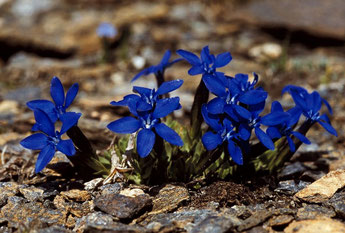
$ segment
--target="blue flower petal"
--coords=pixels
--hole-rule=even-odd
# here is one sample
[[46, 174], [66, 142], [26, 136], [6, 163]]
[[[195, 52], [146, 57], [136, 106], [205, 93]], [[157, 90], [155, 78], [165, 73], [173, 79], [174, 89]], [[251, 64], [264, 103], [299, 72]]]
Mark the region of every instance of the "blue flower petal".
[[219, 122], [219, 118], [215, 115], [209, 114], [209, 113], [205, 104], [202, 107], [202, 111], [201, 111], [205, 122], [213, 129], [216, 131], [218, 131], [222, 129], [222, 127]]
[[320, 94], [317, 92], [315, 91], [311, 93], [312, 103], [313, 104], [309, 105], [312, 109], [314, 113], [318, 112], [321, 109], [322, 101]]
[[336, 131], [331, 125], [326, 122], [324, 122], [320, 120], [318, 121], [320, 125], [321, 123], [321, 126], [325, 129], [331, 134], [337, 136], [337, 132]]
[[280, 124], [284, 122], [287, 122], [290, 118], [290, 114], [289, 114], [285, 112], [272, 112], [262, 117], [260, 123], [267, 126], [272, 126]]
[[158, 135], [171, 144], [179, 146], [183, 146], [183, 142], [179, 135], [172, 129], [164, 124], [165, 123], [160, 123], [155, 125], [155, 129]]
[[26, 103], [26, 104], [29, 108], [30, 109], [34, 111], [34, 110], [38, 109], [46, 113], [49, 117], [53, 123], [57, 121], [58, 118], [55, 109], [55, 104], [52, 102], [48, 100], [34, 100]]
[[266, 91], [255, 90], [251, 90], [244, 93], [244, 94], [239, 97], [239, 101], [242, 103], [249, 105], [254, 105], [265, 101], [268, 95]]
[[308, 138], [307, 138], [302, 134], [296, 131], [292, 131], [291, 133], [302, 142], [306, 144], [311, 144], [311, 143]]
[[242, 123], [239, 127], [238, 133], [241, 139], [245, 141], [246, 141], [250, 138], [251, 134], [251, 129], [247, 127], [243, 124]]
[[248, 120], [249, 119], [251, 118], [251, 113], [245, 108], [239, 105], [233, 105], [233, 107], [236, 112], [237, 113], [243, 118]]
[[56, 136], [55, 133], [55, 127], [46, 113], [38, 109], [37, 108], [34, 112], [35, 119], [39, 129], [40, 130], [50, 136]]
[[290, 91], [289, 91], [296, 105], [303, 109], [304, 111], [308, 111], [309, 109], [309, 107], [305, 99], [301, 96], [299, 92], [294, 89], [290, 89]]
[[213, 59], [212, 56], [209, 51], [209, 47], [207, 46], [203, 47], [203, 48], [201, 52], [201, 60], [207, 64], [209, 64], [213, 63]]
[[236, 145], [235, 144], [232, 140], [228, 140], [228, 149], [231, 157], [236, 164], [243, 165], [243, 158], [241, 149]]
[[119, 101], [114, 101], [110, 102], [111, 105], [116, 106], [128, 106], [128, 102], [131, 101], [139, 101], [141, 99], [140, 96], [139, 96], [135, 94], [128, 94], [130, 95], [126, 95], [123, 100]]
[[140, 100], [139, 100], [136, 105], [136, 110], [139, 111], [148, 111], [152, 109], [153, 108], [152, 105], [147, 103], [147, 102]]
[[226, 96], [227, 95], [225, 87], [215, 76], [209, 75], [203, 75], [202, 79], [205, 85], [209, 91], [217, 96], [222, 97]]
[[140, 131], [137, 136], [137, 151], [140, 157], [146, 157], [151, 151], [155, 143], [155, 133], [148, 129], [144, 129]]
[[41, 133], [37, 133], [32, 135], [31, 135], [22, 140], [20, 143], [24, 148], [35, 150], [41, 150], [47, 145], [48, 141], [47, 142], [47, 137], [45, 134]]
[[55, 149], [53, 145], [51, 144], [47, 144], [41, 151], [38, 156], [35, 167], [35, 173], [37, 173], [41, 171], [51, 160], [53, 157], [55, 153]]
[[291, 153], [292, 152], [295, 152], [295, 145], [292, 139], [288, 136], [285, 138], [287, 138], [288, 144], [290, 148]]
[[73, 156], [76, 152], [74, 145], [71, 139], [67, 139], [69, 140], [60, 140], [56, 147], [57, 150], [68, 156]]
[[278, 138], [281, 138], [282, 136], [278, 129], [276, 127], [272, 126], [270, 127], [268, 127], [266, 131], [267, 135], [270, 135], [268, 136], [272, 139]]
[[327, 102], [326, 100], [322, 98], [322, 101], [326, 106], [328, 110], [331, 115], [333, 114], [333, 111], [329, 103], [328, 104], [328, 100]]
[[53, 99], [57, 107], [58, 106], [63, 106], [65, 101], [65, 98], [64, 89], [61, 82], [57, 77], [53, 77], [53, 78], [51, 82], [51, 88], [50, 90], [52, 99]]
[[79, 88], [79, 87], [78, 83], [74, 83], [76, 84], [73, 84], [69, 90], [67, 91], [66, 96], [65, 105], [65, 109], [67, 109], [71, 104], [75, 98], [78, 92]]
[[234, 120], [234, 121], [239, 122], [240, 120], [235, 111], [234, 106], [236, 105], [231, 104], [227, 104], [226, 106], [225, 104], [224, 111], [228, 116]]
[[201, 64], [201, 62], [198, 56], [188, 51], [180, 49], [181, 50], [177, 50], [176, 53], [178, 54], [188, 61], [192, 66], [196, 66]]
[[297, 124], [299, 120], [302, 113], [301, 107], [300, 109], [297, 105], [296, 107], [290, 109], [286, 112], [290, 114], [290, 118], [288, 122], [288, 126], [292, 127], [293, 125]]
[[150, 97], [149, 96], [151, 95], [152, 91], [152, 89], [147, 88], [143, 87], [135, 86], [133, 88], [133, 92], [138, 93], [142, 96]]
[[161, 60], [160, 64], [164, 66], [164, 65], [168, 64], [169, 60], [171, 56], [171, 51], [169, 50], [167, 50], [164, 54], [162, 59]]
[[194, 65], [196, 66], [192, 66], [188, 71], [188, 74], [192, 76], [204, 73], [204, 71], [201, 65]]
[[271, 150], [274, 150], [275, 148], [274, 144], [271, 138], [259, 128], [257, 126], [255, 129], [255, 133], [257, 137], [264, 146]]
[[156, 95], [162, 95], [173, 91], [177, 89], [182, 86], [183, 82], [183, 80], [178, 79], [176, 80], [171, 81], [167, 82], [164, 82], [158, 89], [156, 93]]
[[226, 104], [224, 99], [217, 97], [208, 102], [207, 107], [207, 111], [211, 113], [212, 114], [220, 114], [224, 113], [224, 108], [225, 104]]
[[78, 121], [81, 116], [81, 113], [69, 112], [65, 113], [60, 117], [61, 123], [62, 121], [62, 126], [60, 131], [60, 135], [64, 134], [66, 132], [72, 127], [76, 125], [77, 125]]
[[211, 132], [207, 132], [203, 135], [202, 140], [202, 142], [204, 146], [207, 150], [212, 150], [214, 149], [223, 142], [221, 136], [219, 134], [215, 134]]
[[114, 132], [123, 134], [127, 134], [136, 132], [140, 127], [141, 126], [141, 122], [138, 120], [132, 117], [131, 117], [127, 116], [129, 117], [124, 117], [112, 122], [109, 124], [107, 126], [108, 129]]
[[152, 115], [155, 119], [164, 117], [166, 116], [178, 108], [179, 104], [179, 97], [172, 97], [174, 98], [159, 99], [156, 104], [156, 106], [153, 112], [153, 115]]
[[232, 59], [232, 57], [230, 53], [229, 52], [226, 52], [222, 53], [218, 55], [217, 56], [215, 62], [213, 66], [215, 67], [213, 68], [219, 68], [227, 65]]
[[132, 78], [131, 82], [133, 82], [137, 80], [139, 78], [144, 75], [148, 75], [150, 72], [151, 71], [147, 68], [141, 71]]
[[280, 102], [276, 101], [273, 101], [271, 105], [271, 112], [284, 112], [282, 105], [281, 106]]

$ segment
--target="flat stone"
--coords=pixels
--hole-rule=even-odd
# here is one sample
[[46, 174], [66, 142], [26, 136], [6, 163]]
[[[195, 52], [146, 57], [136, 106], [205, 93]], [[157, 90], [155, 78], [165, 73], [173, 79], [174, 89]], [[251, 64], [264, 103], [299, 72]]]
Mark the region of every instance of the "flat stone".
[[101, 194], [104, 195], [112, 194], [116, 194], [120, 193], [120, 192], [122, 189], [122, 185], [118, 183], [113, 183], [115, 184], [107, 184], [100, 187], [101, 192], [102, 190]]
[[294, 217], [291, 215], [277, 215], [279, 216], [275, 216], [271, 218], [268, 222], [268, 226], [273, 227], [277, 227], [282, 226], [288, 224], [294, 220]]
[[88, 191], [75, 189], [71, 189], [73, 190], [65, 191], [61, 192], [60, 194], [64, 197], [68, 199], [75, 200], [73, 201], [83, 202], [91, 199], [91, 195]]
[[142, 210], [151, 206], [152, 202], [151, 198], [147, 195], [140, 195], [136, 197], [129, 197], [119, 194], [109, 194], [105, 195], [95, 198], [94, 204], [101, 210], [105, 212], [121, 219], [130, 219], [134, 217], [139, 214]]
[[33, 222], [39, 224], [39, 223], [51, 225], [54, 224], [64, 224], [66, 217], [64, 214], [57, 210], [45, 208], [43, 204], [38, 202], [32, 202], [26, 203], [24, 198], [14, 196], [9, 198], [7, 204], [1, 208], [0, 217], [6, 218], [9, 222], [8, 227], [18, 227], [19, 224], [29, 224]]
[[315, 219], [319, 218], [323, 218], [327, 217], [328, 218], [335, 217], [336, 214], [334, 210], [326, 207], [313, 204], [309, 205], [304, 206], [306, 207], [299, 208], [296, 215], [298, 220]]
[[263, 0], [259, 1], [251, 1], [247, 4], [243, 4], [242, 8], [237, 10], [231, 17], [237, 19], [243, 20], [252, 24], [261, 26], [280, 27], [286, 27], [292, 30], [304, 30], [312, 34], [325, 36], [343, 40], [345, 37], [345, 2], [341, 0], [324, 1], [322, 0], [306, 0], [302, 1], [296, 0], [283, 1], [267, 0]]
[[24, 197], [30, 201], [34, 201], [41, 200], [41, 201], [43, 200], [43, 196], [44, 190], [39, 188], [37, 188], [33, 186], [24, 186], [19, 188], [20, 193], [23, 194]]
[[84, 228], [84, 233], [97, 233], [101, 232], [108, 233], [121, 233], [125, 232], [130, 233], [144, 233], [148, 231], [143, 227], [136, 225], [129, 225], [118, 222], [113, 222], [106, 225], [97, 225], [93, 224], [87, 225], [85, 229]]
[[295, 194], [295, 197], [307, 202], [320, 203], [325, 201], [332, 197], [337, 190], [345, 186], [345, 170], [335, 170], [337, 171], [332, 171], [327, 174], [320, 179], [314, 182], [302, 190]]
[[168, 184], [166, 185], [165, 185], [153, 199], [153, 206], [152, 211], [148, 214], [155, 214], [172, 211], [178, 208], [181, 203], [190, 199], [190, 196], [188, 191], [186, 187]]
[[6, 204], [8, 198], [12, 196], [15, 196], [19, 191], [19, 186], [17, 183], [13, 182], [0, 182], [0, 207]]
[[39, 233], [72, 233], [72, 231], [60, 226], [51, 226], [51, 227], [40, 229], [35, 232]]
[[107, 226], [113, 223], [113, 218], [111, 215], [103, 213], [103, 212], [96, 211], [91, 213], [90, 213], [87, 215], [77, 219], [75, 226], [73, 230], [75, 232], [84, 232], [84, 230], [90, 226], [95, 227], [102, 227]]
[[145, 192], [141, 189], [136, 188], [132, 189], [125, 189], [120, 191], [120, 194], [128, 197], [135, 197], [141, 195], [145, 195]]
[[303, 165], [303, 164], [299, 162], [295, 162], [295, 163], [290, 164], [284, 167], [283, 169], [278, 176], [280, 180], [281, 179], [291, 179], [296, 178], [302, 174], [306, 169]]
[[96, 178], [94, 179], [89, 181], [85, 183], [84, 182], [84, 186], [85, 190], [90, 191], [92, 191], [102, 184], [102, 183], [104, 179], [102, 178]]
[[194, 226], [194, 228], [189, 232], [194, 233], [222, 233], [229, 232], [233, 227], [233, 223], [228, 219], [224, 217], [218, 216], [210, 216], [206, 218], [198, 224]]
[[345, 193], [343, 192], [339, 193], [336, 193], [328, 202], [329, 205], [333, 208], [337, 215], [343, 219], [345, 219]]
[[284, 230], [285, 233], [314, 233], [318, 232], [327, 233], [344, 233], [345, 231], [345, 225], [342, 223], [336, 220], [334, 220], [330, 218], [326, 218], [324, 219], [306, 220], [298, 221], [294, 221], [287, 226]]

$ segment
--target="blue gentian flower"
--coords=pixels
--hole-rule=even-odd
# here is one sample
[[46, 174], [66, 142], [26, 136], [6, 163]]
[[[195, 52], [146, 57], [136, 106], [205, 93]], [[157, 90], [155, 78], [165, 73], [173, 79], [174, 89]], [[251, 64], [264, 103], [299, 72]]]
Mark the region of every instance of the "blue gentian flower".
[[[284, 136], [287, 138], [290, 149], [291, 152], [295, 152], [296, 148], [291, 136], [295, 136], [297, 138], [302, 142], [306, 144], [310, 144], [311, 142], [302, 134], [297, 131], [293, 131], [293, 127], [298, 123], [301, 113], [300, 109], [297, 107], [295, 107], [290, 109], [286, 112], [289, 114], [289, 118], [288, 118], [283, 122], [274, 126], [271, 126], [267, 128], [267, 133], [272, 139], [279, 138], [283, 137]], [[271, 113], [278, 112], [283, 113], [284, 111], [281, 105], [278, 101], [273, 101], [272, 104], [271, 109]]]
[[[289, 92], [291, 95], [291, 91], [297, 92], [302, 98], [306, 98], [307, 94], [308, 96], [308, 91], [304, 88], [299, 86], [291, 85], [287, 85], [283, 88], [282, 93], [283, 95], [285, 92]], [[326, 99], [322, 98], [321, 97], [322, 103], [324, 103], [325, 104], [327, 108], [329, 113], [332, 115], [333, 113], [333, 111], [330, 105]]]
[[97, 35], [102, 38], [110, 38], [110, 39], [114, 38], [117, 34], [118, 33], [116, 27], [110, 23], [102, 23], [98, 26], [97, 31]]
[[[289, 89], [289, 93], [290, 93], [295, 103], [301, 110], [306, 119], [312, 122], [312, 123], [317, 122], [330, 133], [336, 136], [337, 136], [337, 133], [335, 129], [331, 126], [330, 121], [327, 115], [325, 114], [320, 115], [320, 110], [323, 102], [324, 103], [328, 101], [323, 100], [318, 92], [314, 91], [310, 94], [303, 88], [297, 87], [299, 88], [295, 88], [293, 87]], [[328, 108], [330, 112], [331, 112], [331, 108]]]
[[117, 133], [126, 134], [137, 132], [139, 130], [137, 137], [137, 150], [140, 157], [145, 157], [150, 153], [153, 148], [157, 134], [165, 140], [173, 145], [182, 146], [183, 144], [182, 140], [176, 132], [163, 123], [159, 120], [171, 113], [176, 109], [180, 108], [179, 97], [160, 99], [159, 96], [165, 94], [174, 90], [181, 86], [183, 82], [182, 80], [174, 80], [174, 81], [163, 83], [157, 90], [139, 87], [135, 87], [132, 89], [140, 95], [129, 95], [124, 98], [124, 100], [117, 102], [111, 102], [112, 105], [119, 106], [128, 106], [130, 111], [135, 117], [128, 116], [112, 122], [107, 126], [110, 130]]
[[202, 108], [202, 113], [205, 121], [216, 133], [209, 131], [204, 134], [202, 138], [202, 142], [207, 150], [212, 150], [226, 142], [227, 144], [228, 151], [231, 157], [236, 164], [243, 165], [243, 158], [241, 149], [238, 145], [238, 143], [241, 139], [241, 136], [236, 132], [235, 128], [230, 120], [226, 118], [221, 122], [219, 118], [218, 119], [215, 115], [211, 115], [207, 112], [205, 104]]
[[155, 74], [153, 75], [159, 76], [163, 76], [165, 71], [165, 69], [182, 60], [184, 59], [176, 59], [170, 62], [169, 62], [171, 54], [170, 50], [167, 50], [164, 55], [161, 61], [158, 65], [154, 65], [147, 68], [138, 73], [131, 81], [132, 82], [136, 81], [139, 78], [144, 75]]
[[212, 54], [210, 54], [208, 46], [205, 46], [201, 52], [201, 59], [196, 55], [188, 51], [184, 50], [177, 50], [177, 53], [190, 63], [192, 66], [187, 73], [190, 75], [195, 75], [202, 74], [202, 79], [206, 87], [211, 91], [212, 87], [217, 83], [219, 85], [223, 84], [223, 86], [227, 84], [227, 79], [223, 72], [217, 72], [216, 69], [226, 66], [232, 59], [230, 52], [225, 52], [215, 56]]
[[[54, 123], [59, 119], [65, 114], [67, 109], [72, 103], [76, 96], [78, 92], [79, 87], [78, 83], [73, 84], [67, 92], [65, 97], [64, 89], [61, 82], [58, 77], [53, 77], [51, 84], [50, 90], [51, 96], [54, 102], [54, 103], [48, 100], [35, 100], [27, 102], [27, 106], [34, 111], [38, 109], [44, 112], [49, 116], [50, 120]], [[38, 130], [36, 123], [31, 130], [35, 131]]]
[[51, 120], [46, 113], [38, 109], [33, 111], [34, 113], [38, 130], [42, 133], [37, 133], [27, 137], [20, 142], [22, 146], [28, 149], [37, 150], [41, 150], [37, 159], [35, 170], [36, 173], [40, 172], [51, 160], [57, 150], [63, 153], [68, 156], [74, 155], [76, 151], [71, 139], [66, 140], [62, 140], [61, 137], [69, 129], [76, 124], [81, 115], [79, 112], [79, 114], [70, 112], [65, 114], [61, 117], [62, 126], [60, 132], [55, 131], [55, 125]]

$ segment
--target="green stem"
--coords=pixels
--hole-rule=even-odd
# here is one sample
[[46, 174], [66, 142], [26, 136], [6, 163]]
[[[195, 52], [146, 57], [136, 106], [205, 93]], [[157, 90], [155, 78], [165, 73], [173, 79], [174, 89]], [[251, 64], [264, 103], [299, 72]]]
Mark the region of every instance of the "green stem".
[[209, 92], [202, 79], [196, 91], [196, 92], [194, 100], [191, 111], [191, 116], [190, 123], [192, 128], [191, 133], [192, 140], [193, 139], [197, 139], [195, 138], [200, 137], [201, 129], [201, 125], [203, 121], [203, 117], [201, 111], [202, 105], [208, 101], [209, 93]]

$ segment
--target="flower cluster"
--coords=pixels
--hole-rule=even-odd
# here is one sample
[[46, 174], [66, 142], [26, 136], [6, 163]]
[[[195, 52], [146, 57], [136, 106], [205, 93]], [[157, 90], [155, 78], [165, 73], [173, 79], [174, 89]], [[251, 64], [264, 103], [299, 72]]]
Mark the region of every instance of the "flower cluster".
[[181, 79], [168, 82], [164, 82], [157, 90], [134, 86], [132, 90], [140, 95], [131, 94], [124, 97], [124, 99], [118, 102], [112, 101], [111, 104], [115, 106], [127, 106], [131, 112], [135, 117], [128, 116], [112, 122], [107, 126], [110, 130], [117, 133], [126, 134], [134, 133], [140, 129], [137, 136], [137, 152], [141, 157], [145, 157], [150, 153], [154, 146], [156, 139], [156, 134], [173, 145], [182, 146], [183, 144], [182, 140], [176, 132], [160, 121], [161, 119], [174, 111], [181, 108], [179, 101], [179, 97], [167, 98], [160, 98], [161, 96], [177, 89], [184, 83]]
[[[67, 92], [66, 96], [61, 82], [57, 77], [53, 77], [50, 90], [52, 99], [53, 99], [54, 103], [48, 100], [35, 100], [27, 102], [27, 106], [32, 110], [33, 110], [36, 122], [31, 131], [40, 131], [40, 132], [27, 137], [20, 142], [23, 147], [34, 150], [41, 150], [36, 163], [35, 172], [40, 172], [51, 160], [57, 150], [69, 156], [74, 155], [76, 151], [71, 139], [66, 140], [62, 140], [61, 136], [65, 133], [72, 127], [77, 124], [78, 121], [81, 116], [81, 113], [70, 112], [66, 112], [67, 109], [71, 104], [75, 98], [78, 91], [78, 84], [73, 84], [71, 88]], [[62, 124], [60, 131], [55, 131], [55, 123], [59, 120]]]
[[[291, 136], [298, 138], [303, 143], [310, 144], [310, 141], [301, 133], [293, 130], [299, 120], [301, 113], [310, 121], [319, 123], [331, 134], [336, 135], [336, 132], [332, 126], [326, 114], [320, 116], [319, 112], [322, 102], [326, 104], [331, 113], [330, 105], [316, 92], [309, 94], [304, 88], [288, 85], [283, 91], [289, 91], [297, 106], [285, 112], [279, 102], [276, 101], [272, 103], [271, 113], [264, 116], [260, 115], [264, 109], [266, 100], [268, 93], [259, 87], [255, 87], [258, 82], [258, 76], [254, 73], [254, 78], [252, 82], [248, 81], [249, 77], [245, 74], [237, 74], [233, 77], [228, 76], [216, 71], [216, 68], [224, 66], [231, 61], [231, 57], [229, 53], [222, 53], [216, 57], [210, 53], [207, 46], [202, 49], [200, 60], [195, 54], [182, 50], [176, 52], [186, 59], [192, 66], [188, 72], [191, 75], [202, 74], [202, 78], [208, 90], [217, 97], [202, 105], [202, 114], [205, 121], [212, 130], [205, 133], [202, 138], [202, 141], [207, 150], [212, 150], [220, 146], [225, 145], [228, 152], [235, 163], [243, 165], [243, 152], [250, 151], [249, 142], [253, 130], [257, 138], [264, 146], [270, 150], [275, 150], [274, 140], [286, 136], [291, 151], [295, 152], [295, 146]], [[262, 126], [268, 126], [266, 133]]]

